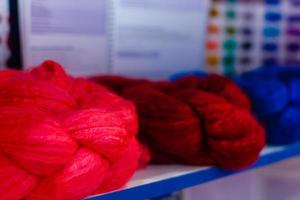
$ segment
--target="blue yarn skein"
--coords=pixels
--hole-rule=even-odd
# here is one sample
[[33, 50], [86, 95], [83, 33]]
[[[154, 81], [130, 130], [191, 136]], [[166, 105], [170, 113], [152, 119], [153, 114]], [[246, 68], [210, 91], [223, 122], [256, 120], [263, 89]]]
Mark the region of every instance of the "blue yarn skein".
[[287, 86], [289, 91], [289, 95], [290, 103], [300, 107], [300, 68], [298, 67], [283, 67], [280, 73], [279, 72], [279, 77]]
[[291, 143], [300, 140], [300, 68], [284, 67], [263, 67], [253, 71], [245, 73], [236, 79], [237, 82], [250, 98], [253, 107], [253, 111], [261, 122], [266, 127], [267, 133], [267, 141], [269, 144], [278, 145]]
[[295, 78], [291, 79], [287, 84], [289, 89], [289, 96], [291, 103], [299, 107], [300, 107], [300, 78]]
[[267, 119], [265, 119], [264, 125], [266, 126], [267, 130], [267, 143], [275, 145], [279, 145], [292, 143], [300, 140], [300, 122], [299, 124], [300, 116], [300, 110], [297, 108], [293, 107], [289, 107], [281, 113], [271, 117]]
[[252, 103], [252, 108], [256, 116], [260, 119], [280, 112], [287, 106], [288, 102], [288, 91], [286, 86], [279, 81], [273, 78], [265, 78], [253, 77], [251, 78], [243, 79], [239, 83], [240, 86], [245, 92], [249, 97]]

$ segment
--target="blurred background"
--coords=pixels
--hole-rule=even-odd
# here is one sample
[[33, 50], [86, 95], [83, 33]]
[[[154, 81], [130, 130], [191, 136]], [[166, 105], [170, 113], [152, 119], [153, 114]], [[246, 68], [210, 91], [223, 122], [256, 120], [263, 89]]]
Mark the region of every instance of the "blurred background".
[[[224, 73], [229, 75], [242, 72], [263, 65], [298, 65], [300, 60], [300, 17], [299, 12], [300, 0], [163, 0], [77, 0], [76, 2], [69, 0], [1, 0], [0, 31], [1, 40], [0, 45], [0, 67], [30, 67], [38, 64], [46, 58], [56, 60], [63, 64], [70, 73], [77, 75], [89, 75], [97, 73], [104, 73], [125, 74], [135, 76], [144, 76], [154, 78], [165, 78], [173, 73], [184, 70], [203, 70]], [[11, 39], [8, 43], [9, 29], [11, 29]], [[10, 27], [8, 24], [10, 12]]]
[[[52, 59], [61, 63], [70, 74], [82, 76], [101, 74], [117, 74], [156, 79], [165, 79], [178, 72], [194, 70], [201, 70], [229, 75], [238, 74], [262, 66], [300, 66], [300, 0], [163, 0], [22, 0], [0, 0], [0, 69], [8, 68], [27, 69], [37, 65], [46, 59]], [[300, 191], [297, 187], [300, 183], [300, 159], [294, 159], [282, 163], [258, 170], [209, 183], [160, 199], [203, 200], [233, 200], [237, 199], [250, 200], [295, 200], [300, 199]]]

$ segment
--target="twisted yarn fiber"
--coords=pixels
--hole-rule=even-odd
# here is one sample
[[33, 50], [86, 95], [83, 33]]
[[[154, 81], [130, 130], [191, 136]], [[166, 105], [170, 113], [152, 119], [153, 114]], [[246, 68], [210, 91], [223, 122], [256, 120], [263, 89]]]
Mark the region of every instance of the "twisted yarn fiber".
[[[225, 169], [238, 169], [246, 167], [256, 160], [265, 143], [264, 130], [250, 113], [250, 102], [240, 89], [230, 80], [220, 76], [214, 75], [210, 75], [207, 77], [202, 77], [190, 76], [180, 79], [175, 82], [153, 82], [144, 80], [143, 83], [134, 80], [122, 78], [128, 87], [117, 87], [119, 94], [134, 102], [138, 111], [141, 141], [149, 147], [152, 155], [152, 162], [157, 163], [179, 163], [197, 165], [216, 165]], [[121, 79], [117, 77], [112, 77], [107, 82], [108, 76], [103, 81], [101, 75], [95, 80], [115, 90], [116, 80], [120, 86]]]
[[137, 129], [137, 118], [134, 104], [118, 96], [101, 86], [80, 78], [73, 78], [67, 75], [59, 64], [51, 61], [46, 61], [38, 67], [29, 72], [5, 71], [0, 72], [0, 193], [0, 200], [17, 200], [21, 199], [36, 200], [78, 200], [97, 192], [106, 192], [119, 188], [125, 184], [137, 168], [144, 151], [136, 139]]
[[291, 143], [300, 139], [300, 71], [298, 68], [284, 67], [265, 67], [243, 74], [237, 78], [237, 82], [250, 97], [253, 107], [253, 111], [261, 122], [267, 129], [267, 141], [269, 144], [278, 145]]

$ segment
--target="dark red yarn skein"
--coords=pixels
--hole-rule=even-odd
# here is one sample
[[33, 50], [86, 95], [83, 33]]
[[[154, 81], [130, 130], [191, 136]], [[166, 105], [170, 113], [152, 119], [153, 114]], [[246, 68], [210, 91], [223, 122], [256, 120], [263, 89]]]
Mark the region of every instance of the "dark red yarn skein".
[[101, 86], [80, 78], [75, 79], [67, 75], [60, 65], [51, 61], [47, 61], [30, 72], [4, 71], [0, 72], [0, 178], [0, 199], [7, 200], [21, 199], [38, 200], [72, 200], [81, 199], [96, 192], [107, 192], [123, 186], [139, 166], [140, 158], [143, 163], [147, 162], [147, 156], [143, 147], [137, 142], [136, 137], [138, 129], [136, 112], [133, 103], [118, 96]]
[[[223, 77], [216, 75], [211, 75], [205, 78], [193, 77], [188, 77], [179, 80], [175, 83], [167, 82], [146, 82], [140, 85], [128, 84], [130, 79], [125, 80], [127, 84], [131, 87], [123, 88], [119, 93], [134, 102], [137, 108], [139, 116], [140, 132], [140, 140], [150, 148], [153, 163], [179, 163], [197, 165], [216, 165], [225, 169], [238, 169], [246, 167], [255, 162], [259, 154], [265, 143], [264, 129], [258, 123], [250, 113], [250, 104], [248, 99], [236, 85], [231, 81]], [[109, 87], [114, 84], [115, 77], [112, 77], [110, 82], [107, 81], [103, 83]], [[98, 77], [98, 81], [102, 82], [100, 77]], [[133, 79], [132, 83], [137, 82]]]

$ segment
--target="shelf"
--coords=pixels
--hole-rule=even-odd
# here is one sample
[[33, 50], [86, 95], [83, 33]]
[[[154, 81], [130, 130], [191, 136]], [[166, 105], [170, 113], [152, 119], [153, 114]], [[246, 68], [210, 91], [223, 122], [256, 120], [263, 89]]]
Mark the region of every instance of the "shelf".
[[89, 200], [142, 200], [163, 195], [201, 184], [204, 184], [210, 181], [219, 179], [228, 176], [265, 166], [300, 155], [300, 143], [278, 147], [266, 147], [261, 154], [260, 158], [254, 165], [247, 169], [239, 171], [226, 171], [213, 167], [198, 167], [192, 166], [168, 165], [148, 166], [146, 169], [138, 171], [125, 188], [112, 192], [104, 194], [92, 196], [86, 199]]

